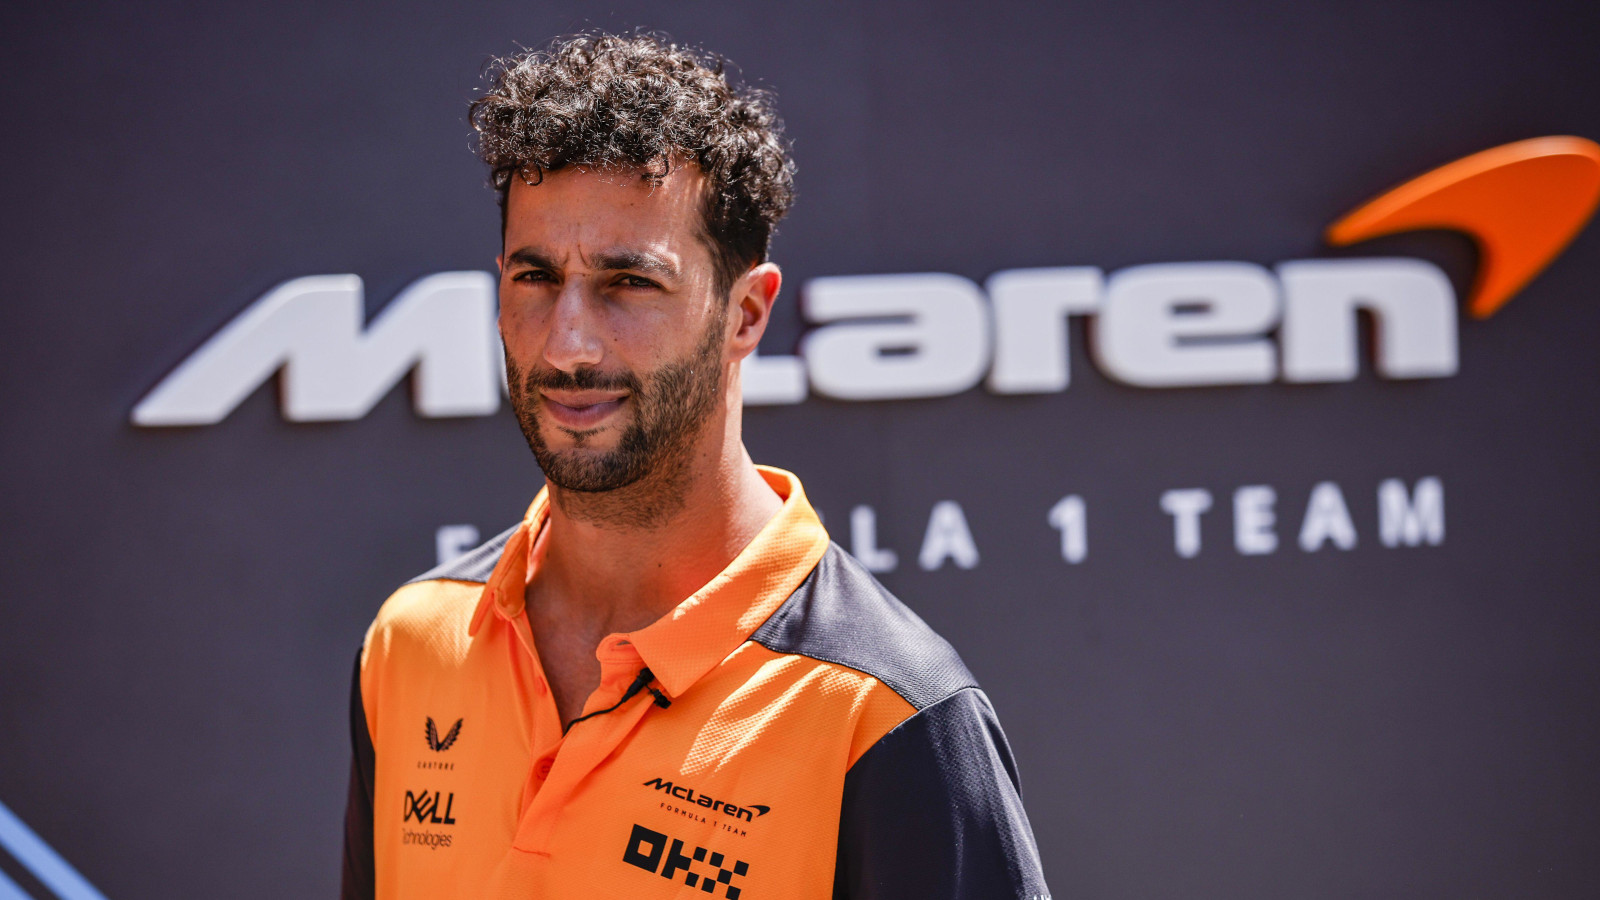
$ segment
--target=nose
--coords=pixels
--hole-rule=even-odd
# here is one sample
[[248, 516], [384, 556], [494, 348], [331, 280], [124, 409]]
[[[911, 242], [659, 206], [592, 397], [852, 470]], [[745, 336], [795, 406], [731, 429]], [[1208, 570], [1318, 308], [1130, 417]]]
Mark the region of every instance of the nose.
[[556, 297], [551, 314], [550, 328], [544, 349], [544, 359], [550, 366], [571, 373], [584, 366], [598, 367], [604, 355], [604, 345], [599, 332], [596, 311], [582, 279], [572, 278], [565, 283]]

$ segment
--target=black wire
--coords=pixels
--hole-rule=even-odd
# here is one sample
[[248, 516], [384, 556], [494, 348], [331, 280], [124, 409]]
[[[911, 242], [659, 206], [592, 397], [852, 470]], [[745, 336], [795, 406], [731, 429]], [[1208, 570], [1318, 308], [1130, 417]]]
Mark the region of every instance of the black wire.
[[[587, 719], [614, 711], [638, 694], [641, 690], [645, 689], [654, 678], [653, 674], [648, 667], [641, 669], [636, 677], [616, 704], [608, 708], [596, 711], [579, 717], [566, 724], [563, 729], [564, 734], [568, 732], [572, 726]], [[664, 708], [669, 707], [671, 702], [661, 691], [650, 687], [649, 692], [653, 695], [655, 705]]]

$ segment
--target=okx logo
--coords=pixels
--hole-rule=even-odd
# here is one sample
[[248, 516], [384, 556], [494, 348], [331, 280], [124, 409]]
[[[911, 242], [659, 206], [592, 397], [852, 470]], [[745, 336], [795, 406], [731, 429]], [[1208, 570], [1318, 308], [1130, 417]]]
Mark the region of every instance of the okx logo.
[[449, 731], [441, 738], [434, 720], [430, 717], [426, 718], [426, 739], [429, 747], [436, 752], [441, 752], [450, 748], [458, 738], [465, 719], [459, 719]]
[[452, 817], [453, 803], [453, 792], [442, 797], [440, 791], [414, 793], [406, 790], [403, 820], [407, 822], [414, 820], [419, 823], [453, 825], [457, 821]]
[[[665, 835], [635, 823], [623, 856], [623, 861], [669, 880], [676, 879], [681, 871], [684, 884], [691, 888], [699, 886], [702, 891], [713, 894], [717, 885], [725, 886], [725, 897], [729, 900], [738, 900], [742, 892], [741, 888], [733, 884], [733, 879], [747, 874], [750, 864], [741, 860], [734, 860], [731, 866], [724, 868], [724, 863], [728, 861], [724, 854], [696, 846], [690, 855], [685, 855], [685, 843], [679, 839], [670, 839]], [[694, 870], [697, 863], [703, 863], [716, 870], [715, 875]]]

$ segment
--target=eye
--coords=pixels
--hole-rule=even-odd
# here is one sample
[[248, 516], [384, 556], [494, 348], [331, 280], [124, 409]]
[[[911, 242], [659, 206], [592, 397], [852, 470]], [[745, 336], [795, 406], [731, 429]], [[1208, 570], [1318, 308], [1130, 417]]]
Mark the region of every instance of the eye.
[[619, 285], [624, 287], [649, 289], [658, 288], [659, 285], [647, 278], [635, 275], [623, 275], [618, 280]]
[[541, 282], [546, 283], [554, 281], [554, 277], [547, 271], [535, 269], [530, 269], [519, 272], [512, 276], [512, 281], [517, 282], [532, 283]]

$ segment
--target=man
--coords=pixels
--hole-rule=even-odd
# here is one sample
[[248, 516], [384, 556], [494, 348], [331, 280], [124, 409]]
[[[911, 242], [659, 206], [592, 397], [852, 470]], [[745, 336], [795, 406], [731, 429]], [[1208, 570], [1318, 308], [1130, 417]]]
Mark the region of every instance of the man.
[[827, 538], [795, 475], [754, 465], [741, 443], [740, 361], [756, 350], [783, 278], [766, 256], [770, 233], [792, 200], [791, 164], [767, 96], [730, 88], [717, 64], [649, 37], [581, 37], [500, 62], [471, 116], [504, 210], [499, 312], [512, 406], [547, 483], [520, 524], [468, 555], [406, 584], [381, 607], [358, 659], [351, 709], [355, 757], [346, 825], [345, 897], [543, 897], [980, 898], [1047, 896], [1010, 752], [991, 707], [952, 649]]

